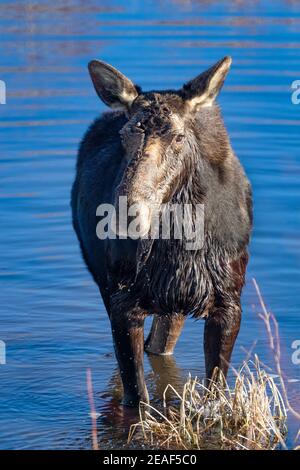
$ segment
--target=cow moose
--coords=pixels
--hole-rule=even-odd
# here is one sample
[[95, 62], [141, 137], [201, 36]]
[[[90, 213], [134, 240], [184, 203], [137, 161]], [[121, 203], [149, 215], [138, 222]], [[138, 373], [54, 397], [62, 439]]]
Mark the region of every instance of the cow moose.
[[[204, 342], [206, 377], [209, 382], [215, 368], [226, 374], [241, 321], [241, 295], [248, 258], [248, 247], [252, 224], [252, 203], [251, 186], [238, 159], [232, 150], [219, 108], [215, 101], [231, 65], [231, 57], [224, 57], [213, 66], [185, 84], [178, 90], [144, 91], [111, 65], [94, 59], [87, 66], [96, 91], [104, 103], [114, 109], [98, 117], [87, 131], [80, 145], [71, 202], [74, 228], [78, 237], [83, 257], [99, 289], [110, 320], [115, 350], [124, 389], [123, 405], [134, 406], [148, 399], [144, 376], [143, 362], [144, 352], [163, 355], [172, 353], [187, 315], [205, 319]], [[167, 206], [174, 203], [204, 206], [204, 239], [201, 248], [187, 251], [183, 239], [147, 238], [154, 211], [162, 205]], [[129, 205], [138, 204], [140, 237], [123, 237], [126, 227], [120, 219], [115, 237], [98, 237], [96, 231], [98, 221], [97, 207], [103, 203], [117, 207], [121, 196], [126, 197]], [[147, 315], [154, 315], [151, 331], [144, 343], [144, 321]]]

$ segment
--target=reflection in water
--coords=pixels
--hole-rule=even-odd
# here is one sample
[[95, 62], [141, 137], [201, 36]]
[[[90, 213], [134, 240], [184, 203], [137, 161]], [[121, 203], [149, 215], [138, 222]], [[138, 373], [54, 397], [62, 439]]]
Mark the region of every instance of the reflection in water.
[[[149, 394], [153, 397], [153, 402], [161, 403], [163, 396], [165, 390], [168, 384], [172, 385], [176, 390], [181, 391], [183, 383], [185, 382], [185, 378], [182, 371], [178, 367], [176, 363], [175, 357], [172, 355], [159, 356], [157, 355], [149, 355], [149, 361], [152, 368], [152, 372], [148, 379]], [[170, 394], [167, 394], [166, 398], [170, 397]]]
[[[138, 410], [122, 406], [121, 401], [123, 391], [119, 371], [115, 369], [108, 383], [105, 392], [100, 394], [99, 406], [98, 411], [100, 415], [98, 422], [98, 438], [101, 446], [107, 448], [120, 448], [128, 446], [126, 442], [131, 425], [136, 424], [140, 419]], [[180, 394], [185, 380], [183, 372], [176, 364], [174, 356], [166, 356], [148, 355], [152, 370], [146, 374], [146, 382], [152, 406], [156, 406], [161, 410], [164, 392], [168, 384], [172, 385]], [[166, 396], [166, 400], [168, 404], [174, 400], [174, 395], [169, 392]], [[130, 445], [138, 445], [135, 443]]]
[[[71, 225], [69, 202], [78, 143], [90, 122], [105, 108], [96, 97], [85, 67], [91, 58], [99, 58], [113, 64], [145, 89], [178, 87], [226, 54], [233, 55], [233, 65], [220, 99], [232, 144], [248, 173], [254, 189], [255, 221], [248, 278], [256, 277], [270, 309], [276, 314], [280, 328], [284, 369], [288, 378], [299, 380], [299, 367], [291, 362], [292, 342], [299, 339], [299, 301], [296, 295], [300, 284], [300, 189], [299, 185], [300, 159], [299, 107], [291, 104], [291, 81], [299, 79], [300, 61], [299, 35], [300, 5], [297, 1], [213, 1], [177, 0], [132, 2], [85, 0], [4, 2], [0, 2], [1, 54], [0, 78], [7, 84], [7, 105], [0, 105], [0, 218], [1, 340], [7, 344], [7, 364], [0, 367], [0, 447], [4, 449], [17, 448], [90, 448], [90, 422], [85, 380], [87, 367], [92, 367], [97, 410], [101, 413], [98, 423], [100, 441], [109, 447], [125, 446], [128, 427], [135, 420], [133, 411], [125, 410], [119, 403], [122, 394], [116, 368], [108, 319], [96, 287], [85, 269]], [[145, 357], [146, 378], [151, 399], [155, 406], [159, 406], [165, 385], [170, 381], [179, 391], [189, 372], [203, 378], [204, 362], [202, 347], [203, 323], [187, 320], [173, 358]], [[264, 328], [257, 316], [257, 297], [249, 281], [244, 289], [242, 326], [233, 358], [234, 365], [238, 366], [251, 345], [257, 340], [256, 351], [266, 363], [270, 360]], [[289, 390], [294, 404], [299, 400], [299, 382], [293, 382]], [[290, 431], [298, 425], [290, 418]]]

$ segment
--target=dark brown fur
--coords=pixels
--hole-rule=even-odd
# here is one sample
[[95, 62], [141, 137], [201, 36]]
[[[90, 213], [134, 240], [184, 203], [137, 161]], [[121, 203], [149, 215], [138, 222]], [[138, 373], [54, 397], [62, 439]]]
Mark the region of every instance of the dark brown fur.
[[[143, 370], [143, 325], [146, 314], [156, 315], [146, 346], [146, 351], [158, 354], [171, 354], [180, 333], [186, 314], [205, 319], [204, 345], [207, 379], [211, 376], [216, 365], [226, 374], [235, 340], [239, 330], [241, 318], [240, 298], [248, 259], [247, 249], [252, 223], [252, 202], [250, 185], [238, 160], [233, 152], [218, 107], [213, 101], [223, 83], [231, 61], [226, 58], [179, 90], [144, 93], [124, 76], [107, 64], [95, 61], [90, 64], [90, 72], [98, 94], [110, 106], [122, 106], [124, 110], [105, 114], [94, 122], [84, 137], [79, 150], [77, 173], [72, 192], [73, 224], [79, 239], [84, 259], [99, 288], [111, 321], [114, 343], [124, 388], [124, 404], [136, 405], [140, 399], [147, 399]], [[165, 204], [205, 204], [205, 233], [204, 245], [201, 249], [190, 251], [185, 249], [185, 240], [149, 240], [113, 239], [99, 240], [96, 235], [96, 209], [100, 203], [114, 203], [117, 207], [119, 195], [127, 196], [130, 203], [140, 203], [143, 213], [143, 227], [147, 231], [153, 208]]]

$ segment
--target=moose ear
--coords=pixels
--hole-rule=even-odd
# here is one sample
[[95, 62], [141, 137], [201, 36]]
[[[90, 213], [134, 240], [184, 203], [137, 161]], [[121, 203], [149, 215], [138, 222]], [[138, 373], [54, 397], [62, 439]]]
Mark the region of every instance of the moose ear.
[[201, 107], [206, 107], [211, 106], [219, 92], [223, 84], [230, 67], [232, 60], [230, 56], [226, 56], [210, 68], [183, 86], [181, 93], [191, 111], [196, 111]]
[[131, 81], [115, 68], [110, 65], [98, 60], [92, 60], [88, 65], [89, 72], [96, 91], [97, 93], [104, 103], [113, 108], [119, 107], [128, 109], [134, 100], [138, 95], [140, 91], [139, 87], [135, 86]]

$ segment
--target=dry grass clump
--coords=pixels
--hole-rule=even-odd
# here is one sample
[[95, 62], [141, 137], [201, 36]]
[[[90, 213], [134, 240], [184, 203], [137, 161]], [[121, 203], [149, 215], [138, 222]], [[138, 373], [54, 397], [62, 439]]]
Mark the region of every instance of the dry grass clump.
[[[236, 374], [234, 385], [230, 388], [224, 378], [217, 380], [217, 374], [211, 382], [209, 389], [196, 379], [190, 377], [184, 386], [181, 394], [170, 385], [164, 391], [163, 412], [143, 402], [140, 409], [140, 422], [132, 426], [129, 435], [129, 441], [136, 439], [141, 439], [159, 448], [194, 449], [222, 449], [233, 450], [246, 449], [250, 450], [269, 449], [274, 449], [280, 444], [284, 445], [284, 437], [286, 433], [286, 409], [280, 393], [272, 377], [267, 374], [261, 367], [256, 356], [254, 362], [244, 363], [242, 367]], [[177, 401], [175, 406], [166, 404], [166, 394], [169, 390]]]

